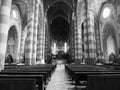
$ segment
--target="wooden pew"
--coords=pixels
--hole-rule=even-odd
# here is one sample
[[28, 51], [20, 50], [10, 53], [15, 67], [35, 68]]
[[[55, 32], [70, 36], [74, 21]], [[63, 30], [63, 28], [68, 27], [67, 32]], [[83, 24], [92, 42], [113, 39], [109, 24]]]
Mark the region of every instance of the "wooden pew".
[[42, 82], [46, 85], [47, 85], [49, 80], [51, 77], [51, 75], [56, 66], [57, 65], [50, 65], [46, 64], [48, 65], [44, 64], [40, 64], [42, 65], [27, 66], [18, 67], [16, 68], [6, 69], [1, 72], [0, 71], [0, 75], [5, 75], [3, 74], [10, 75], [28, 75], [26, 74], [31, 75], [43, 75], [44, 77], [44, 82]]
[[120, 74], [110, 74], [105, 76], [106, 84], [106, 90], [120, 90]]
[[69, 65], [64, 66], [66, 67], [66, 69], [72, 78], [72, 80], [76, 81], [75, 82], [75, 85], [79, 85], [79, 81], [87, 81], [87, 75], [93, 75], [96, 74], [94, 75], [99, 74], [120, 74], [120, 70], [110, 69], [103, 67], [96, 66], [86, 65], [70, 65], [72, 66]]
[[[44, 90], [43, 79], [43, 75], [0, 75], [0, 89], [2, 90], [29, 90], [29, 86], [30, 86], [30, 90], [37, 90], [35, 89], [36, 87], [37, 86], [38, 86], [38, 90]], [[6, 88], [8, 87], [4, 87], [7, 86], [10, 88], [8, 89]], [[30, 80], [30, 84], [29, 82]], [[4, 86], [2, 85], [6, 85]], [[23, 89], [22, 87], [23, 85]], [[6, 82], [7, 81], [9, 82]]]
[[104, 75], [88, 75], [87, 78], [87, 90], [106, 90], [105, 79]]
[[48, 84], [48, 80], [47, 82], [48, 78], [47, 80], [48, 76], [47, 74], [49, 73], [45, 72], [31, 72], [25, 71], [27, 72], [19, 71], [2, 71], [1, 73], [0, 71], [0, 75], [43, 75], [43, 84], [46, 85]]
[[36, 79], [34, 79], [28, 78], [30, 79], [26, 78], [0, 78], [0, 89], [3, 90], [36, 90]]
[[104, 74], [100, 75], [88, 75], [87, 82], [87, 90], [120, 90], [120, 74]]
[[48, 73], [47, 76], [51, 77], [51, 75], [55, 67], [52, 66], [54, 65], [48, 65], [50, 66], [46, 65], [37, 66], [39, 65], [35, 66], [37, 65], [33, 66], [25, 66], [17, 68], [11, 69], [6, 69], [3, 71], [8, 71], [15, 72], [13, 71], [17, 72], [15, 71], [22, 72], [47, 72]]

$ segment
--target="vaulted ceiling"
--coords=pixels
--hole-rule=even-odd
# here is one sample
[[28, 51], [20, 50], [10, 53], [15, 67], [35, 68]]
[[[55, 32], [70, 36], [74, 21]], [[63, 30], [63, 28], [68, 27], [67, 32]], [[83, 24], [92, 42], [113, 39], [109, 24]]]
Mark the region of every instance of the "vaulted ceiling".
[[77, 1], [75, 0], [43, 0], [44, 6], [44, 8], [45, 10], [52, 6], [54, 3], [61, 1], [66, 3], [70, 6], [73, 7], [74, 1]]
[[65, 18], [65, 19], [69, 19], [72, 13], [74, 4], [73, 1], [74, 0], [45, 0], [43, 1], [44, 5], [44, 9], [46, 14], [47, 14], [48, 18], [49, 21], [50, 19], [50, 21], [59, 16], [61, 16]]
[[71, 19], [74, 8], [74, 0], [44, 0], [43, 2], [44, 4], [44, 8], [45, 12], [47, 15], [48, 22], [50, 26], [50, 31], [52, 38], [58, 41], [64, 41], [68, 39], [69, 32], [69, 28], [70, 20]]

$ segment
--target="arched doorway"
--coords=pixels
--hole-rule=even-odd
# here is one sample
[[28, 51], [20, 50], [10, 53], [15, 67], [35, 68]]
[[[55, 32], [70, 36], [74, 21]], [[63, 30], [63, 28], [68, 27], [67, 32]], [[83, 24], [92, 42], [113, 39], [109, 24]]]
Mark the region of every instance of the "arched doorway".
[[6, 59], [6, 61], [4, 62], [9, 63], [7, 62], [11, 63], [15, 63], [17, 61], [15, 61], [17, 57], [18, 43], [18, 39], [17, 30], [15, 26], [11, 26], [8, 33], [7, 46], [6, 53], [6, 57], [7, 59], [8, 55], [11, 55], [13, 60], [10, 62]]
[[59, 1], [55, 3], [51, 5], [52, 6], [48, 9], [47, 13], [48, 29], [49, 36], [47, 37], [50, 37], [50, 47], [52, 48], [51, 51], [51, 56], [52, 58], [52, 54], [53, 56], [54, 57], [53, 53], [52, 52], [53, 47], [55, 46], [56, 52], [55, 58], [58, 59], [64, 59], [68, 60], [69, 56], [69, 42], [70, 38], [69, 40], [71, 29], [72, 29], [71, 25], [72, 27], [72, 9], [67, 3], [60, 1]]
[[113, 54], [117, 55], [117, 49], [116, 51], [117, 47], [116, 38], [115, 29], [113, 25], [111, 24], [107, 24], [104, 26], [103, 35], [103, 52], [105, 59], [106, 64], [107, 63], [111, 62], [109, 60], [109, 56], [111, 53], [115, 53]]

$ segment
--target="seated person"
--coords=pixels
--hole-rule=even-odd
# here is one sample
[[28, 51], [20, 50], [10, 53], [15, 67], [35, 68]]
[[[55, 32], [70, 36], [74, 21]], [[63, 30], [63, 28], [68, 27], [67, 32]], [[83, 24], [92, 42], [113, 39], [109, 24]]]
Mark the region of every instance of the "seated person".
[[8, 55], [5, 60], [6, 62], [6, 63], [10, 64], [13, 63], [13, 59], [11, 54], [8, 54]]
[[115, 63], [116, 62], [116, 58], [114, 53], [113, 52], [109, 55], [109, 59], [110, 63]]

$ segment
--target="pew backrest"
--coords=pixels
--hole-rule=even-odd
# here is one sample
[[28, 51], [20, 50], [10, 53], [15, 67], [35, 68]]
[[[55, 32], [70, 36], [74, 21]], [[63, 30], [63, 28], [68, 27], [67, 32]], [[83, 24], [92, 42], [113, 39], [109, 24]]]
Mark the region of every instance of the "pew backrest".
[[0, 90], [36, 90], [36, 79], [32, 79], [28, 78], [30, 79], [24, 78], [0, 78]]

